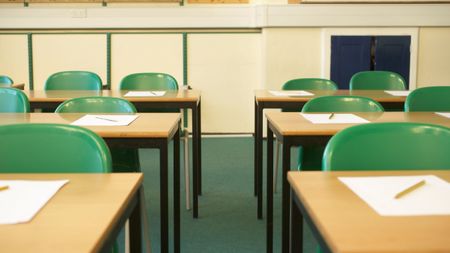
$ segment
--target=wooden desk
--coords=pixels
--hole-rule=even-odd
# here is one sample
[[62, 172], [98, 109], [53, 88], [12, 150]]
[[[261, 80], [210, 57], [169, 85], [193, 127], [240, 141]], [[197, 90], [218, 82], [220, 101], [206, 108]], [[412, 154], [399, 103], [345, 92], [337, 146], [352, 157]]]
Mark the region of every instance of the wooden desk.
[[[268, 252], [272, 252], [273, 216], [273, 155], [268, 155], [273, 153], [273, 132], [277, 138], [282, 142], [282, 165], [283, 169], [282, 178], [282, 253], [288, 252], [289, 242], [289, 238], [288, 234], [289, 228], [289, 186], [287, 180], [287, 173], [290, 169], [290, 149], [294, 146], [301, 146], [305, 147], [312, 146], [324, 146], [332, 136], [341, 130], [356, 124], [314, 124], [304, 118], [297, 112], [267, 112], [266, 115], [268, 121], [267, 126], [267, 211], [267, 248]], [[372, 122], [416, 122], [440, 125], [450, 127], [450, 119], [438, 115], [430, 112], [386, 112], [382, 113], [354, 113]]]
[[123, 97], [129, 91], [113, 90], [89, 91], [52, 90], [52, 91], [35, 90], [33, 91], [24, 91], [28, 97], [30, 102], [31, 111], [38, 108], [52, 110], [54, 111], [59, 104], [71, 98], [93, 96], [106, 96], [123, 98], [133, 103], [136, 107], [138, 111], [145, 111], [149, 109], [164, 108], [191, 109], [192, 113], [193, 161], [193, 217], [198, 218], [198, 197], [201, 193], [201, 123], [201, 95], [199, 91], [193, 90], [189, 90], [167, 91], [165, 95], [160, 97]]
[[[161, 232], [161, 252], [165, 253], [169, 252], [168, 191], [168, 153], [170, 140], [174, 141], [174, 217], [174, 244], [175, 252], [179, 252], [180, 248], [180, 161], [179, 153], [180, 149], [179, 130], [182, 116], [178, 113], [140, 113], [138, 118], [128, 126], [90, 126], [86, 127], [101, 136], [109, 146], [119, 147], [142, 148], [155, 148], [160, 150], [160, 174]], [[51, 123], [68, 124], [81, 117], [86, 114], [74, 113], [64, 113], [60, 114], [52, 113], [0, 113], [0, 125], [23, 123]]]
[[336, 178], [340, 176], [377, 176], [400, 175], [435, 175], [450, 182], [450, 171], [368, 171], [362, 172], [349, 171], [345, 172], [288, 172], [288, 178], [292, 191], [291, 214], [292, 241], [292, 252], [301, 252], [302, 242], [302, 223], [304, 217], [324, 252], [387, 252], [450, 252], [450, 216], [407, 216], [395, 217], [381, 216], [347, 187]]
[[274, 96], [267, 90], [259, 90], [255, 92], [255, 113], [254, 111], [255, 119], [254, 158], [254, 178], [255, 186], [254, 191], [258, 198], [257, 211], [257, 215], [258, 219], [262, 219], [262, 162], [263, 153], [262, 149], [263, 137], [263, 111], [268, 108], [289, 109], [294, 109], [300, 111], [304, 104], [311, 99], [316, 97], [334, 95], [351, 95], [369, 97], [381, 103], [385, 109], [393, 109], [403, 111], [404, 105], [405, 97], [397, 96], [393, 96], [381, 90], [310, 90], [309, 92], [313, 93], [313, 96], [291, 97]]
[[55, 195], [30, 222], [22, 224], [6, 225], [0, 225], [1, 251], [14, 253], [19, 252], [57, 253], [64, 252], [68, 253], [95, 252], [110, 252], [115, 241], [126, 220], [130, 218], [130, 244], [132, 252], [141, 252], [141, 221], [140, 196], [143, 190], [141, 186], [143, 179], [142, 173], [80, 174], [0, 174], [0, 180], [49, 180], [70, 179], [69, 183], [62, 187]]

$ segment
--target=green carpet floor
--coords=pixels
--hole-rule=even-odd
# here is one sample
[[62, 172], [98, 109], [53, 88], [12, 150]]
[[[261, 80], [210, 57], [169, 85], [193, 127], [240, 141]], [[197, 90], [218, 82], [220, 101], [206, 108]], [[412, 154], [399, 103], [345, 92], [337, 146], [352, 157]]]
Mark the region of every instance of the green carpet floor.
[[[181, 196], [181, 253], [207, 253], [211, 252], [218, 253], [232, 252], [243, 253], [258, 253], [265, 252], [265, 219], [257, 221], [256, 214], [257, 199], [253, 195], [253, 137], [222, 137], [220, 138], [203, 138], [202, 142], [203, 194], [199, 199], [199, 219], [192, 219], [192, 211], [185, 210], [184, 191], [184, 173], [181, 174], [182, 187]], [[152, 252], [160, 252], [159, 165], [158, 150], [145, 149], [140, 151], [141, 166], [145, 176], [144, 181], [145, 195], [147, 200], [146, 205], [149, 215], [150, 237]], [[280, 219], [281, 193], [276, 193], [274, 200], [274, 224], [275, 228], [274, 245], [274, 252], [280, 252]], [[306, 243], [305, 247], [306, 252], [315, 252], [315, 244], [310, 233], [307, 229], [305, 233]], [[168, 180], [173, 181], [172, 172]], [[172, 241], [169, 250], [173, 252]], [[172, 210], [172, 202], [170, 198], [170, 210]], [[170, 230], [170, 239], [174, 233]], [[173, 189], [170, 184], [169, 189]]]

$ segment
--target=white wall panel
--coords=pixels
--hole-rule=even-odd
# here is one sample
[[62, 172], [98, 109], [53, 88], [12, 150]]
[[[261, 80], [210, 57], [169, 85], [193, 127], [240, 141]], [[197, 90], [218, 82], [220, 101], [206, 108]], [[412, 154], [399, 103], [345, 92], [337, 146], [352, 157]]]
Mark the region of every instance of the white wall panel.
[[22, 83], [26, 84], [26, 89], [28, 89], [28, 84], [29, 80], [28, 76], [29, 72], [28, 61], [28, 52], [27, 35], [0, 35], [0, 75], [6, 75], [12, 78], [15, 83]]
[[261, 86], [262, 69], [261, 64], [262, 58], [261, 49], [261, 34], [244, 34], [195, 34], [189, 35], [188, 52], [188, 74], [189, 84], [194, 88], [202, 91], [202, 131], [207, 132], [219, 133], [222, 132], [228, 133], [253, 132], [253, 127], [254, 111], [253, 104], [254, 90]]
[[111, 75], [112, 89], [119, 89], [120, 80], [127, 75], [140, 72], [161, 72], [170, 74], [177, 79], [179, 86], [183, 86], [183, 42], [181, 34], [113, 34], [111, 37], [111, 50], [112, 58], [111, 69], [112, 77]]
[[106, 83], [106, 58], [106, 35], [102, 34], [38, 34], [33, 36], [33, 53], [34, 75], [34, 89], [39, 90], [44, 89], [44, 85], [47, 78], [55, 72], [73, 70], [81, 70], [94, 72], [98, 74], [104, 83]]

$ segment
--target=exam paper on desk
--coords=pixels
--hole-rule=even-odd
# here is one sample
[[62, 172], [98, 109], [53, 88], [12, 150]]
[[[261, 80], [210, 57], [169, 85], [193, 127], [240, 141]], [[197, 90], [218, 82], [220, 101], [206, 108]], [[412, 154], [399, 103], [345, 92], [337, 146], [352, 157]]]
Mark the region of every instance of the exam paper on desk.
[[7, 185], [8, 189], [0, 191], [0, 224], [14, 224], [29, 222], [39, 211], [56, 193], [65, 184], [70, 180], [35, 181], [29, 180], [0, 180], [0, 185]]
[[[431, 175], [424, 175], [422, 176], [393, 176], [371, 177], [339, 177], [339, 180], [343, 183], [362, 199], [379, 214], [383, 216], [408, 216], [431, 215], [450, 215], [450, 184], [438, 177]], [[421, 180], [425, 180], [425, 185], [409, 193], [398, 199], [394, 198], [398, 193], [402, 191]]]

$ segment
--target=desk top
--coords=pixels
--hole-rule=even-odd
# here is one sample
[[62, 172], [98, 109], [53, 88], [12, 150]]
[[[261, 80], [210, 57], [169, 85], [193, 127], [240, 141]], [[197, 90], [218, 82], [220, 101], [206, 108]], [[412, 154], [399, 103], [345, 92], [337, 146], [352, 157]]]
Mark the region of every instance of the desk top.
[[137, 191], [143, 180], [143, 173], [117, 173], [115, 174], [0, 174], [0, 179], [5, 180], [21, 179], [30, 180], [49, 180], [70, 179], [69, 183], [61, 188], [55, 195], [28, 224], [0, 225], [1, 252], [43, 252], [47, 253], [58, 252], [74, 253], [85, 252], [97, 252], [102, 243], [111, 231], [112, 225], [117, 222], [133, 194]]
[[316, 226], [333, 252], [450, 252], [450, 216], [420, 216], [388, 217], [380, 216], [361, 199], [336, 178], [340, 176], [376, 176], [399, 175], [435, 175], [450, 182], [450, 171], [359, 171], [346, 172], [288, 172], [288, 180], [294, 190], [296, 195], [303, 205]]
[[[313, 136], [316, 135], [333, 135], [342, 130], [350, 126], [357, 125], [355, 124], [313, 124], [302, 116], [301, 116], [299, 112], [280, 112], [270, 111], [265, 114], [268, 120], [275, 128], [280, 133], [284, 136], [309, 135]], [[445, 126], [450, 128], [450, 119], [436, 114], [432, 112], [382, 112], [380, 113], [351, 113], [361, 117], [371, 122], [413, 122], [433, 124]]]
[[[174, 133], [181, 119], [181, 113], [138, 113], [139, 117], [128, 126], [82, 126], [93, 131], [102, 137], [107, 138], [169, 138], [173, 132]], [[48, 123], [69, 124], [87, 114], [85, 113], [13, 113], [0, 113], [0, 125], [27, 123]]]
[[373, 99], [379, 102], [392, 102], [403, 103], [407, 96], [394, 96], [387, 93], [383, 90], [305, 90], [314, 94], [313, 96], [276, 96], [270, 93], [269, 90], [256, 90], [255, 93], [255, 98], [257, 102], [306, 102], [316, 97], [324, 96], [350, 95], [368, 97]]
[[99, 96], [107, 96], [123, 98], [129, 101], [134, 102], [171, 102], [175, 101], [180, 102], [197, 102], [200, 98], [201, 94], [200, 91], [194, 90], [189, 90], [167, 91], [164, 96], [154, 97], [123, 97], [129, 91], [123, 90], [103, 90], [99, 91], [85, 90], [52, 90], [48, 91], [42, 90], [35, 90], [31, 91], [29, 90], [24, 92], [28, 97], [30, 102], [62, 102], [69, 99], [78, 97]]

